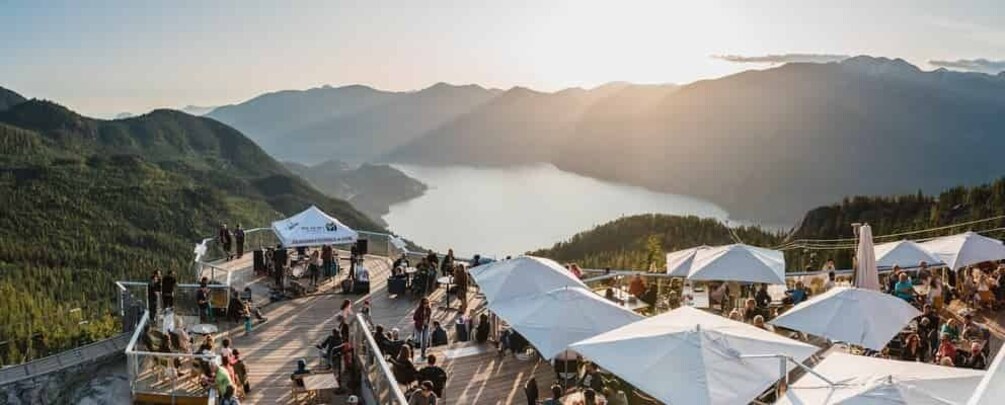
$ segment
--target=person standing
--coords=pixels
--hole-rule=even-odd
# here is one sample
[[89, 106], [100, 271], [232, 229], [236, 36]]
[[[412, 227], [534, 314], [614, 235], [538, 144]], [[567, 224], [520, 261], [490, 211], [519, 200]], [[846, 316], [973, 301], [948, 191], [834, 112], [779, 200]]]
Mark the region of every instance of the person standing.
[[430, 249], [427, 254], [426, 259], [430, 265], [435, 269], [438, 265], [439, 259], [437, 255]]
[[443, 276], [451, 275], [449, 274], [453, 269], [453, 265], [455, 260], [454, 253], [452, 249], [448, 249], [448, 253], [440, 262], [440, 270]]
[[320, 259], [317, 250], [310, 255], [308, 262], [308, 272], [311, 282], [311, 287], [316, 287], [318, 283], [319, 276], [320, 270]]
[[324, 245], [321, 250], [321, 256], [323, 271], [324, 279], [334, 276], [334, 265], [333, 267], [334, 254], [333, 249], [331, 245]]
[[208, 279], [204, 276], [200, 281], [200, 286], [196, 292], [196, 299], [199, 310], [200, 322], [210, 318], [210, 305], [209, 296], [210, 292], [208, 286]]
[[467, 308], [468, 275], [463, 264], [459, 264], [455, 266], [453, 274], [453, 281], [455, 285], [457, 298], [460, 302], [459, 311], [462, 315], [466, 313]]
[[161, 285], [161, 298], [165, 309], [173, 307], [174, 292], [177, 284], [177, 280], [175, 274], [175, 272], [172, 268], [163, 279]]
[[225, 223], [222, 223], [218, 232], [218, 240], [227, 258], [226, 260], [230, 260], [232, 257], [231, 253], [232, 235], [230, 231]]
[[281, 245], [279, 245], [276, 249], [273, 255], [275, 264], [274, 265], [274, 274], [276, 289], [282, 291], [284, 288], [284, 279], [286, 268], [288, 254], [286, 248]]
[[239, 259], [243, 256], [245, 240], [245, 233], [243, 229], [241, 224], [239, 223], [234, 231], [234, 239], [236, 243], [237, 258]]
[[426, 350], [429, 344], [429, 326], [432, 316], [432, 309], [428, 298], [423, 297], [413, 315], [414, 333], [414, 337], [418, 339], [421, 350], [421, 356], [426, 357]]
[[155, 269], [147, 286], [148, 311], [149, 310], [151, 319], [156, 319], [158, 308], [158, 300], [159, 300], [162, 287], [160, 271]]

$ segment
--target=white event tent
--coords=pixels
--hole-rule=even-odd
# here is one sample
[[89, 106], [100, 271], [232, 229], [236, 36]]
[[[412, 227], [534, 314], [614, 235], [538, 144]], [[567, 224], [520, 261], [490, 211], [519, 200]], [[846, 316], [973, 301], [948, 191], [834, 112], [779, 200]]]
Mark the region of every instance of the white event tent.
[[586, 288], [585, 284], [574, 276], [562, 266], [552, 260], [531, 256], [521, 256], [515, 258], [470, 268], [469, 273], [490, 305], [515, 298], [541, 294], [562, 287], [579, 287]]
[[563, 287], [541, 294], [492, 303], [489, 308], [529, 341], [544, 358], [550, 359], [566, 349], [571, 344], [579, 341], [643, 319], [643, 316], [607, 300], [592, 291], [578, 287]]
[[807, 374], [791, 385], [784, 397], [777, 401], [775, 405], [856, 405], [889, 404], [934, 405], [960, 404], [968, 399], [984, 375], [983, 371], [970, 369], [946, 367], [931, 364], [891, 360], [840, 353], [832, 353], [812, 370], [835, 383], [833, 387], [815, 375]]
[[347, 244], [354, 243], [358, 238], [357, 232], [345, 225], [337, 219], [325, 213], [313, 205], [307, 209], [297, 214], [285, 219], [273, 222], [272, 229], [281, 243], [285, 247], [314, 246], [332, 244]]
[[[748, 403], [781, 378], [780, 359], [769, 356], [784, 355], [801, 362], [816, 352], [818, 348], [739, 322], [689, 307], [682, 307], [666, 313], [644, 319], [573, 344], [570, 348], [636, 387], [663, 402], [671, 405], [700, 404], [716, 405]], [[786, 362], [787, 370], [795, 366]]]
[[964, 233], [935, 239], [921, 244], [926, 249], [936, 256], [951, 269], [956, 270], [966, 266], [987, 261], [993, 261], [1005, 259], [1005, 245], [999, 240], [982, 236], [974, 232], [966, 232]]
[[900, 241], [892, 242], [875, 245], [874, 249], [877, 266], [882, 267], [892, 267], [896, 265], [903, 267], [913, 267], [918, 266], [921, 262], [925, 262], [930, 265], [939, 263], [943, 260], [930, 252], [921, 245], [915, 242], [907, 240]]
[[785, 284], [785, 263], [783, 253], [780, 251], [740, 244], [733, 244], [696, 250], [687, 276], [688, 280], [723, 281], [730, 281], [775, 284]]

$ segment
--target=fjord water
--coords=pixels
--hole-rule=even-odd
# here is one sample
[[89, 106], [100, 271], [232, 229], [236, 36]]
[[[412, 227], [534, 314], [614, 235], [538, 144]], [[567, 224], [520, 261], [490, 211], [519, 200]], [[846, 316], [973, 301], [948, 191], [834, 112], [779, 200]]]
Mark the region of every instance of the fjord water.
[[569, 238], [579, 232], [623, 216], [647, 213], [690, 215], [726, 220], [729, 216], [723, 209], [707, 201], [680, 195], [656, 192], [642, 188], [603, 181], [563, 171], [549, 164], [501, 168], [479, 168], [463, 166], [435, 167], [394, 164], [396, 168], [429, 186], [429, 190], [418, 198], [391, 206], [388, 214], [383, 217], [392, 231], [426, 247], [442, 252], [452, 247], [458, 255], [468, 257], [474, 254], [498, 258], [546, 247]]

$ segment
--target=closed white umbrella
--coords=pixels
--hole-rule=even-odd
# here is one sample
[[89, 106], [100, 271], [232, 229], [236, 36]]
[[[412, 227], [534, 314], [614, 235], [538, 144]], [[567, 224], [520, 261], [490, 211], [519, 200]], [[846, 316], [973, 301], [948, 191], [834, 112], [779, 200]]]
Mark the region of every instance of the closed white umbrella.
[[674, 277], [687, 277], [690, 271], [695, 255], [701, 250], [708, 249], [708, 246], [700, 246], [672, 252], [667, 254], [666, 258], [667, 268], [667, 274]]
[[886, 404], [937, 405], [960, 404], [967, 400], [982, 378], [984, 371], [940, 366], [924, 363], [900, 361], [852, 355], [844, 353], [832, 353], [812, 370], [834, 382], [836, 386], [831, 386], [812, 374], [805, 375], [791, 385], [783, 398], [775, 403], [781, 405], [877, 405]]
[[1000, 240], [986, 237], [973, 232], [965, 233], [939, 238], [920, 244], [936, 256], [951, 269], [955, 270], [963, 267], [987, 261], [993, 261], [1005, 259], [1005, 247]]
[[920, 315], [919, 311], [902, 299], [892, 295], [865, 289], [850, 287], [835, 287], [800, 304], [769, 322], [774, 325], [822, 337], [865, 347], [875, 350], [881, 350], [905, 326], [914, 318]]
[[992, 362], [979, 385], [975, 388], [974, 393], [966, 403], [968, 405], [994, 405], [1001, 404], [1005, 398], [1005, 350], [1000, 350]]
[[936, 264], [941, 262], [940, 258], [930, 252], [921, 245], [915, 242], [907, 240], [899, 241], [875, 245], [874, 249], [877, 266], [882, 267], [892, 267], [896, 265], [904, 267], [913, 267], [918, 265], [922, 262], [929, 264]]
[[859, 241], [857, 249], [856, 258], [857, 268], [855, 274], [854, 286], [857, 287], [876, 291], [880, 291], [880, 286], [876, 258], [871, 230], [871, 226], [867, 224], [859, 227]]
[[[801, 362], [817, 351], [816, 347], [769, 332], [744, 323], [731, 320], [689, 307], [682, 307], [672, 311], [636, 322], [574, 344], [570, 348], [662, 402], [673, 405], [708, 405], [749, 403], [780, 378], [780, 361], [776, 358], [751, 358], [750, 355], [785, 355]], [[791, 369], [793, 365], [786, 362], [786, 368]]]
[[477, 284], [489, 303], [508, 300], [514, 298], [540, 294], [559, 288], [568, 286], [586, 288], [585, 284], [559, 264], [549, 259], [530, 256], [520, 256], [520, 257], [479, 266], [469, 269], [469, 273]]
[[785, 263], [783, 253], [779, 251], [742, 244], [735, 244], [698, 250], [693, 258], [688, 276], [688, 280], [725, 281], [730, 281], [775, 284], [785, 284]]
[[567, 349], [570, 344], [617, 328], [642, 319], [640, 315], [605, 299], [592, 291], [578, 287], [563, 287], [543, 294], [523, 297], [506, 301], [490, 303], [489, 309], [505, 321], [530, 342], [544, 358], [549, 359]]

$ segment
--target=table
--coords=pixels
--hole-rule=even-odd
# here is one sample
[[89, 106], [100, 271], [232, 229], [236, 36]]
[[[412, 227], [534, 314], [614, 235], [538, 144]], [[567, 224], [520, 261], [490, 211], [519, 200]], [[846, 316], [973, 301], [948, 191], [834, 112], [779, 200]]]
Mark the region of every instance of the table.
[[[582, 391], [578, 391], [567, 394], [559, 399], [563, 405], [577, 405], [583, 403], [585, 404], [585, 397]], [[596, 400], [597, 404], [606, 404], [607, 402], [606, 398], [601, 394], [597, 392]]]
[[189, 327], [189, 333], [193, 334], [202, 335], [208, 335], [217, 333], [218, 329], [216, 325], [210, 324], [197, 324]]
[[437, 279], [438, 284], [444, 285], [446, 290], [444, 296], [445, 294], [445, 309], [453, 309], [450, 307], [449, 294], [449, 290], [452, 285], [454, 280], [453, 276], [445, 276]]
[[[651, 305], [633, 296], [623, 289], [619, 288], [612, 289], [615, 301], [614, 302], [632, 311], [636, 311], [650, 307]], [[602, 295], [606, 293], [606, 290], [602, 290]]]
[[685, 285], [683, 290], [684, 300], [686, 305], [698, 308], [706, 309], [710, 307], [710, 301], [708, 289], [703, 287], [696, 288], [689, 285]]
[[332, 393], [339, 388], [338, 382], [333, 373], [322, 373], [318, 374], [311, 374], [305, 375], [301, 378], [304, 384], [304, 389], [309, 392], [313, 392], [317, 393], [324, 392]]

